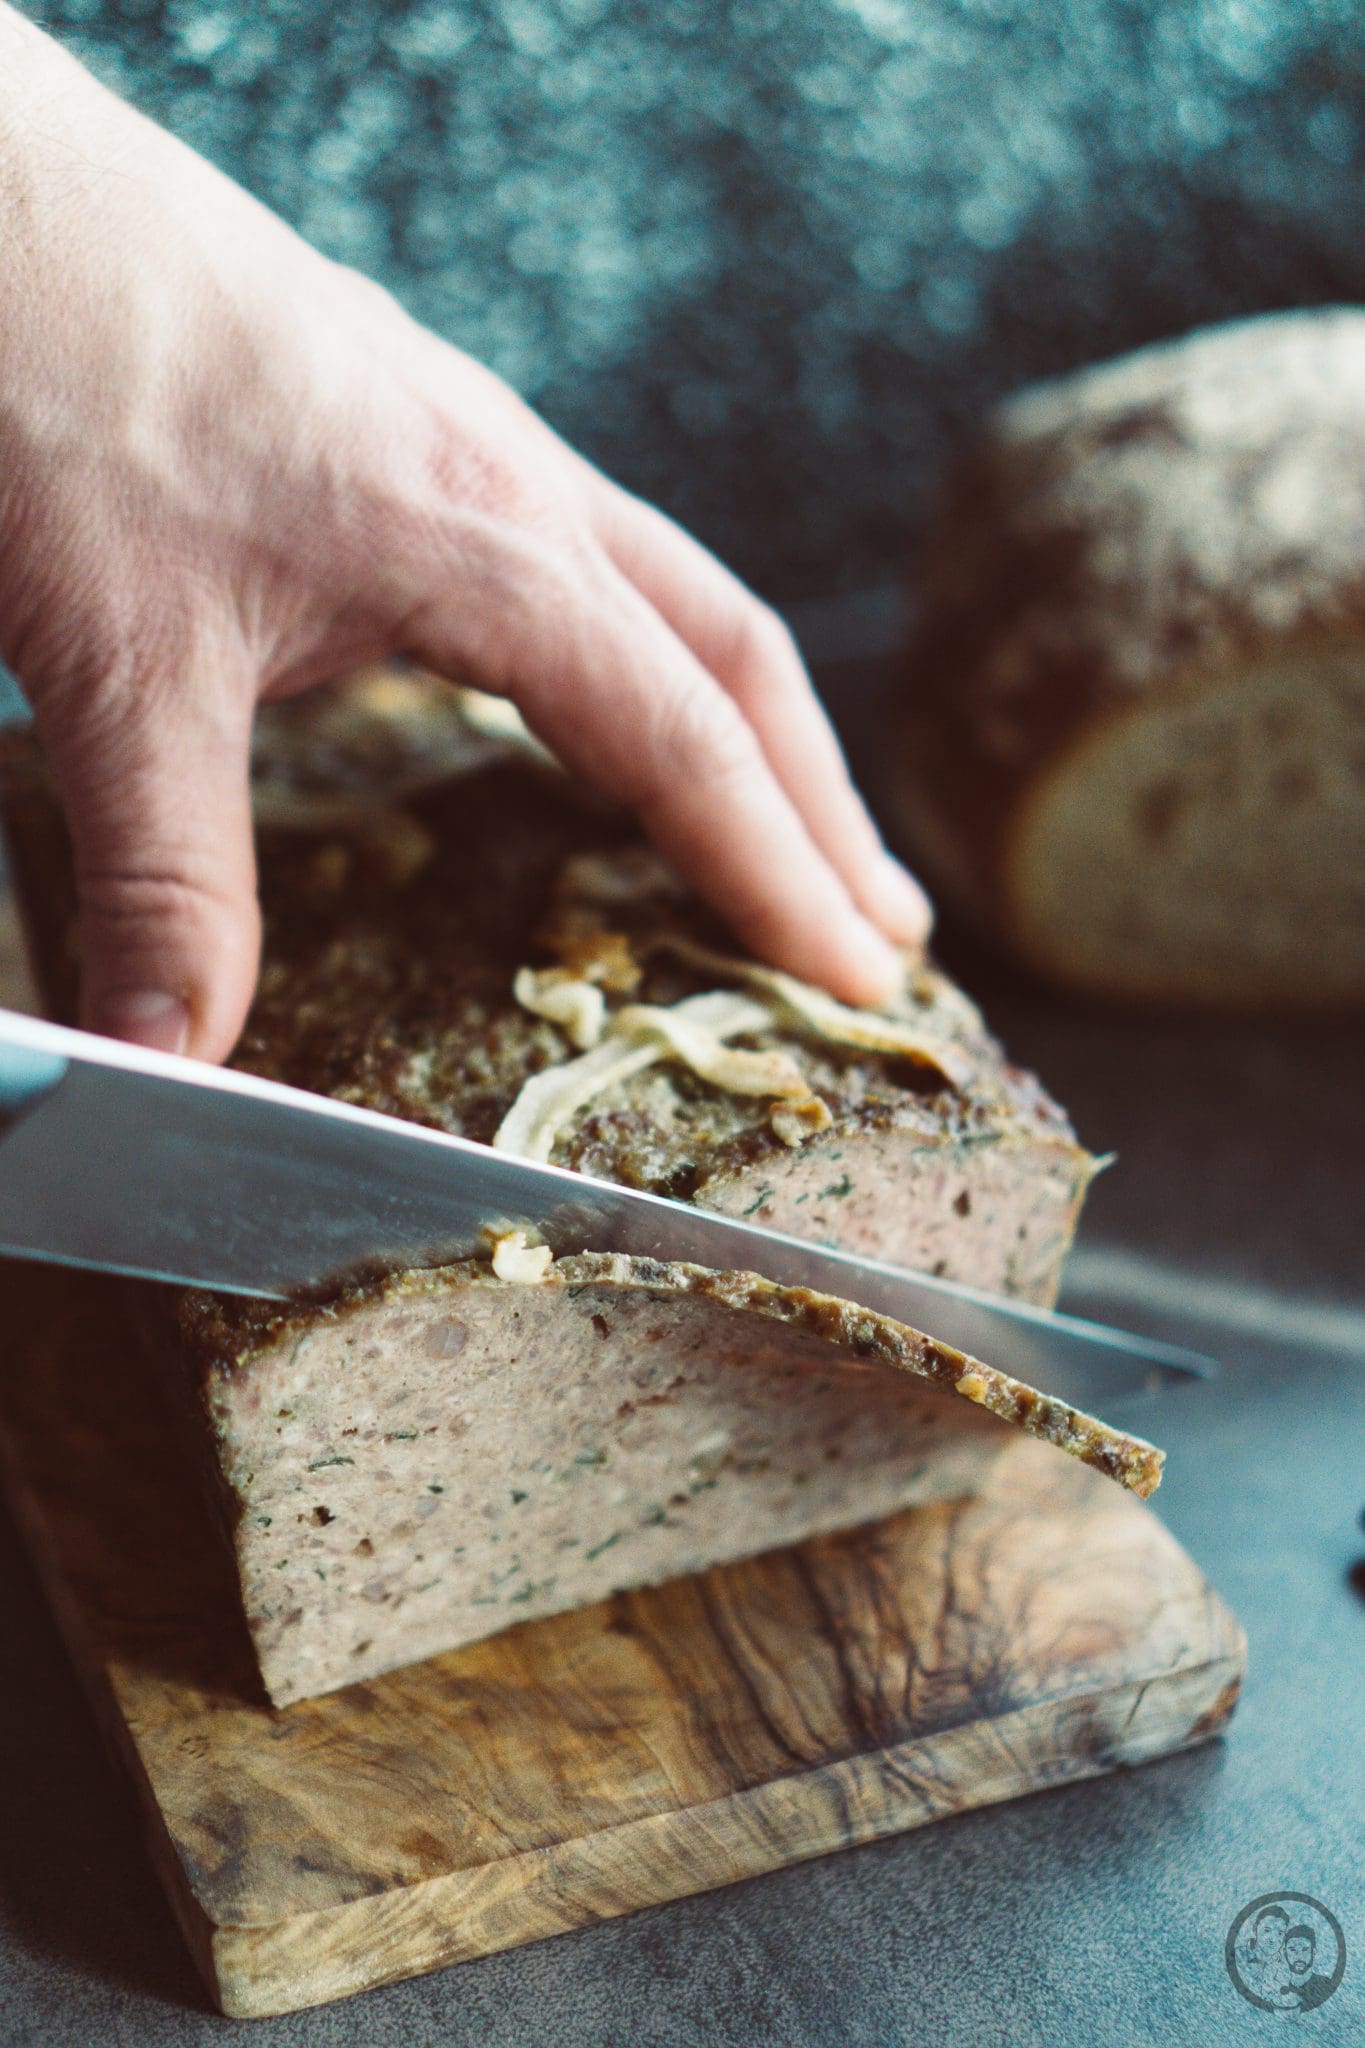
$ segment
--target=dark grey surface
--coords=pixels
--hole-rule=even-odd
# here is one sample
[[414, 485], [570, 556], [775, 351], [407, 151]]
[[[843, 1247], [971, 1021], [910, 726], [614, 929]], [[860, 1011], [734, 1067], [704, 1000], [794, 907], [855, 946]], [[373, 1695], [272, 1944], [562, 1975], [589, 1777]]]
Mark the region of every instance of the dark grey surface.
[[[16, 1544], [3, 1537], [0, 1609], [8, 1682], [0, 1688], [0, 1733], [9, 1785], [0, 1855], [0, 2043], [5, 2048], [186, 2048], [238, 2041], [262, 2048], [529, 2048], [778, 2048], [1254, 2048], [1286, 2025], [1331, 2048], [1365, 2044], [1365, 1578], [1365, 1319], [1360, 1303], [1365, 1117], [1358, 1027], [1179, 1026], [1076, 1011], [970, 959], [970, 978], [1019, 1057], [1036, 1062], [1092, 1144], [1121, 1154], [1094, 1192], [1068, 1304], [1216, 1350], [1226, 1362], [1219, 1382], [1159, 1397], [1131, 1419], [1171, 1451], [1158, 1510], [1244, 1621], [1251, 1644], [1248, 1685], [1228, 1741], [1143, 1769], [945, 1822], [905, 1837], [285, 2020], [231, 2024], [210, 2014]], [[1291, 2021], [1255, 2011], [1233, 1993], [1222, 1962], [1226, 1928], [1244, 1902], [1280, 1888], [1311, 1893], [1338, 1914], [1351, 1952], [1345, 1981], [1328, 2005]], [[844, 685], [853, 728], [874, 699]]]
[[[506, 373], [599, 459], [694, 523], [773, 596], [858, 586], [896, 567], [937, 454], [988, 396], [1028, 377], [1233, 312], [1362, 295], [1359, 0], [1064, 0], [818, 0], [818, 4], [512, 0], [56, 0], [40, 12], [105, 74], [341, 256], [383, 275], [423, 317]], [[1251, 1637], [1248, 1689], [1227, 1743], [287, 2020], [233, 2026], [210, 2015], [15, 1542], [0, 1532], [1, 1727], [7, 1793], [0, 1811], [0, 2043], [5, 2048], [193, 2048], [200, 2043], [397, 2048], [654, 2047], [1253, 2048], [1288, 2024], [1331, 2048], [1365, 2043], [1365, 1553], [1360, 1281], [1364, 1136], [1358, 1032], [1173, 1028], [1082, 1014], [977, 970], [996, 1022], [1073, 1108], [1084, 1136], [1123, 1155], [1093, 1199], [1075, 1304], [1222, 1350], [1224, 1379], [1160, 1401], [1143, 1425], [1172, 1452], [1159, 1510], [1241, 1615]], [[1232, 1993], [1221, 1959], [1225, 1928], [1245, 1900], [1278, 1887], [1315, 1893], [1342, 1920], [1353, 1957], [1338, 1995], [1295, 2023], [1255, 2012]]]

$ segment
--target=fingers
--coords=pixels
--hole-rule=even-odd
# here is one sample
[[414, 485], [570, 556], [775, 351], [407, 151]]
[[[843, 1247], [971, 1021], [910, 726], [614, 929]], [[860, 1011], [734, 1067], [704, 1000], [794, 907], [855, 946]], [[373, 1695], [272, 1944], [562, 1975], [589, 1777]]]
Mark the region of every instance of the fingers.
[[54, 769], [73, 844], [81, 920], [82, 964], [81, 1022], [87, 1029], [159, 1049], [214, 1060], [224, 1059], [239, 1035], [255, 982], [260, 949], [248, 778], [251, 694], [229, 709], [219, 688], [196, 689], [191, 678], [179, 678], [174, 689], [138, 684], [99, 704], [39, 705], [39, 726]]
[[813, 689], [797, 648], [784, 624], [709, 552], [666, 517], [594, 473], [593, 506], [597, 530], [610, 556], [733, 699], [755, 731], [768, 760], [819, 849], [836, 868], [860, 908], [891, 937], [907, 946], [923, 946], [932, 924], [932, 909], [922, 888], [889, 854], [848, 774], [839, 743]]
[[477, 614], [467, 603], [428, 613], [414, 655], [441, 671], [467, 674], [516, 701], [531, 728], [571, 769], [633, 807], [664, 852], [758, 954], [857, 1003], [884, 1001], [901, 977], [899, 956], [854, 902], [844, 881], [818, 848], [743, 713], [643, 596], [602, 556], [566, 564], [562, 550], [513, 534]]

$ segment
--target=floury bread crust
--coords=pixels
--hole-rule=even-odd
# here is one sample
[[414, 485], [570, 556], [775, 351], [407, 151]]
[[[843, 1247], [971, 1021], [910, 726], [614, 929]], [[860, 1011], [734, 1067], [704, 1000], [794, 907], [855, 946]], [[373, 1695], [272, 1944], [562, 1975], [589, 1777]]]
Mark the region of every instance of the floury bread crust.
[[[190, 1409], [237, 1562], [244, 1607], [270, 1696], [282, 1704], [487, 1635], [515, 1622], [982, 1485], [1014, 1423], [1146, 1493], [1159, 1481], [1160, 1453], [916, 1334], [842, 1302], [682, 1266], [586, 1256], [558, 1261], [540, 1278], [501, 1279], [483, 1262], [387, 1277], [288, 1314], [244, 1301], [143, 1289], [145, 1313]], [[266, 949], [260, 988], [235, 1064], [487, 1142], [528, 1083], [577, 1057], [565, 1030], [516, 1001], [512, 983], [527, 965], [604, 976], [611, 1000], [665, 1009], [715, 987], [727, 937], [639, 845], [627, 823], [418, 679], [386, 674], [266, 714], [258, 753], [258, 813]], [[1009, 1065], [962, 993], [931, 969], [912, 976], [896, 1019], [949, 1067], [823, 1038], [776, 1012], [742, 1046], [789, 1062], [819, 1116], [784, 1123], [767, 1097], [732, 1094], [671, 1059], [614, 1082], [567, 1121], [552, 1147], [555, 1161], [1039, 1301], [1051, 1300], [1093, 1163], [1034, 1079]], [[40, 960], [70, 960], [69, 919], [49, 890], [37, 912]], [[33, 815], [36, 770], [28, 758], [17, 780]]]
[[1159, 1481], [1159, 1453], [895, 1323], [835, 1300], [737, 1275], [611, 1254], [561, 1259], [537, 1285], [500, 1281], [481, 1264], [405, 1274], [349, 1293], [322, 1314], [243, 1316], [202, 1295], [184, 1304], [180, 1348], [198, 1358], [247, 1616], [267, 1689], [281, 1705], [487, 1635], [504, 1626], [926, 1502], [976, 1491], [1008, 1438], [1001, 1419], [1019, 1423], [1146, 1493]]
[[1208, 330], [1025, 392], [999, 409], [959, 467], [927, 535], [895, 790], [906, 840], [939, 889], [1038, 971], [1082, 991], [1158, 1004], [1322, 1010], [1365, 1003], [1365, 310], [1345, 309], [1279, 315]]

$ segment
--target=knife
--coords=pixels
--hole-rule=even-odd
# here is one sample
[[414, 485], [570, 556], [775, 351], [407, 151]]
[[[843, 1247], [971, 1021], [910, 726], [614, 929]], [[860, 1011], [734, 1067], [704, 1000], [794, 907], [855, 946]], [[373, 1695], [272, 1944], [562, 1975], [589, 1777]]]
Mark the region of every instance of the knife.
[[1079, 1407], [1100, 1406], [1216, 1369], [1199, 1354], [793, 1237], [701, 1208], [493, 1150], [488, 1146], [253, 1076], [147, 1050], [0, 1009], [0, 1253], [268, 1298], [308, 1298], [358, 1271], [435, 1265], [485, 1252], [490, 1234], [522, 1227], [561, 1253], [590, 1250], [754, 1272], [776, 1283], [836, 1295], [907, 1324]]

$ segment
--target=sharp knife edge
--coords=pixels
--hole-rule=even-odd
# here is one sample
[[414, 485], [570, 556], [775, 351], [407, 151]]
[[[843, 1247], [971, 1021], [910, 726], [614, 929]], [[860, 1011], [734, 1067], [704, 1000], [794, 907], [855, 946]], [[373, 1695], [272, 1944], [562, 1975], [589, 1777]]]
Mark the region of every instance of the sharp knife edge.
[[514, 1156], [331, 1098], [0, 1011], [0, 1252], [281, 1300], [320, 1288], [360, 1268], [434, 1265], [479, 1253], [492, 1225], [537, 1231], [556, 1252], [607, 1251], [757, 1273], [777, 1283], [836, 1295], [898, 1320], [1078, 1407], [1092, 1408], [1216, 1369], [1202, 1354], [767, 1230], [750, 1222]]

